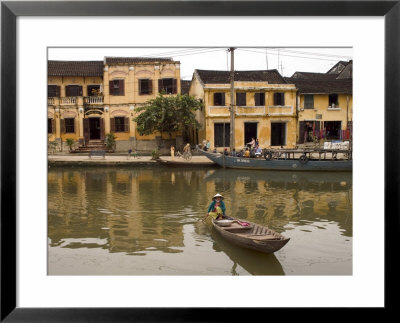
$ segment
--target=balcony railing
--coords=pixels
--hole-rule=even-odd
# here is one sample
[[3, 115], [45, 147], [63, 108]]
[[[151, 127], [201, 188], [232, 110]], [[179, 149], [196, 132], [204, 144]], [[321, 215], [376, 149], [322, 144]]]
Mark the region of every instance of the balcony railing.
[[48, 97], [48, 105], [55, 105], [56, 103], [56, 98], [52, 97]]
[[77, 97], [64, 97], [60, 98], [60, 105], [76, 105], [77, 103]]
[[103, 104], [104, 102], [104, 97], [102, 96], [87, 96], [89, 97], [84, 97], [84, 104]]
[[290, 116], [295, 114], [295, 112], [293, 106], [268, 106], [268, 115], [283, 116], [285, 115]]

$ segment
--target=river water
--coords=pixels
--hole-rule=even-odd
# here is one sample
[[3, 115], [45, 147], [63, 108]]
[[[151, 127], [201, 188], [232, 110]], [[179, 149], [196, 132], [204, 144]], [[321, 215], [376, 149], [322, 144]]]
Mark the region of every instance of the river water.
[[[352, 173], [242, 171], [234, 169], [208, 168], [185, 168], [176, 169], [158, 166], [110, 167], [50, 167], [48, 174], [48, 274], [53, 275], [352, 275]], [[291, 239], [282, 249], [273, 254], [265, 254], [231, 245], [202, 222], [212, 197], [216, 193], [224, 194], [227, 214], [267, 226]]]

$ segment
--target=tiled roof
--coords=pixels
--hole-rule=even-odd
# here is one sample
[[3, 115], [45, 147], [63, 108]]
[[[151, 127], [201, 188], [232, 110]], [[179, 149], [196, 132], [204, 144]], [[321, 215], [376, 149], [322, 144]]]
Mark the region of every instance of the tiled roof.
[[191, 82], [190, 80], [181, 80], [181, 94], [189, 94], [189, 90]]
[[162, 57], [151, 58], [147, 57], [105, 57], [105, 64], [109, 65], [120, 64], [130, 64], [141, 63], [145, 63], [170, 62], [175, 62], [172, 58]]
[[324, 79], [326, 80], [320, 79], [307, 79], [291, 78], [287, 78], [288, 82], [296, 85], [296, 88], [298, 88], [300, 93], [317, 94], [334, 94], [332, 93], [341, 94], [352, 94], [352, 79], [336, 79], [330, 80]]
[[328, 72], [327, 70], [327, 74], [340, 74], [345, 67], [349, 64], [349, 61], [339, 61], [339, 62], [335, 64]]
[[294, 79], [311, 79], [318, 80], [316, 79], [328, 80], [332, 80], [336, 79], [337, 75], [335, 74], [318, 73], [308, 72], [304, 72], [296, 71], [292, 76], [291, 78]]
[[[271, 84], [285, 84], [287, 83], [277, 70], [257, 70], [255, 71], [235, 71], [234, 78], [235, 81], [265, 81]], [[200, 77], [201, 81], [205, 84], [230, 84], [230, 71], [206, 70], [200, 70], [196, 69], [195, 72]]]
[[103, 76], [103, 61], [58, 61], [48, 60], [48, 76]]

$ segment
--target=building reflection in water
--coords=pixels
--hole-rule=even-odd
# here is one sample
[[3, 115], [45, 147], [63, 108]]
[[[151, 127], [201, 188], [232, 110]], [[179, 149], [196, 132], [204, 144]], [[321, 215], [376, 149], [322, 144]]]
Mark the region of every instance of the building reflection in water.
[[[304, 173], [251, 171], [216, 169], [171, 169], [164, 167], [106, 168], [52, 167], [48, 173], [48, 233], [52, 247], [59, 246], [65, 248], [101, 248], [113, 253], [121, 252], [130, 255], [143, 255], [151, 251], [160, 251], [164, 253], [181, 253], [185, 251], [185, 237], [183, 227], [191, 224], [196, 234], [210, 234], [198, 220], [204, 217], [212, 196], [217, 192], [224, 195], [228, 211], [231, 215], [269, 226], [279, 232], [290, 230], [290, 226], [299, 227], [321, 221], [334, 223], [340, 227], [341, 235], [352, 237], [352, 180], [351, 173]], [[268, 268], [273, 268], [272, 272], [282, 272], [282, 268], [275, 256], [261, 257], [257, 254], [236, 250], [224, 241], [212, 235], [214, 252], [223, 251], [235, 264], [239, 264], [249, 272], [256, 274], [268, 273]]]

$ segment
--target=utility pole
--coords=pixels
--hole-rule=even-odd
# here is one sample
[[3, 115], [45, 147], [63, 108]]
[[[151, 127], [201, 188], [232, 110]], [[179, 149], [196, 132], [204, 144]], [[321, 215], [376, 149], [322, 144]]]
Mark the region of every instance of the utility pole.
[[229, 50], [231, 53], [231, 69], [230, 73], [231, 87], [231, 94], [230, 115], [230, 153], [233, 153], [232, 152], [235, 147], [234, 139], [235, 141], [234, 130], [235, 126], [234, 115], [235, 111], [234, 110], [234, 52], [235, 48], [231, 47]]

